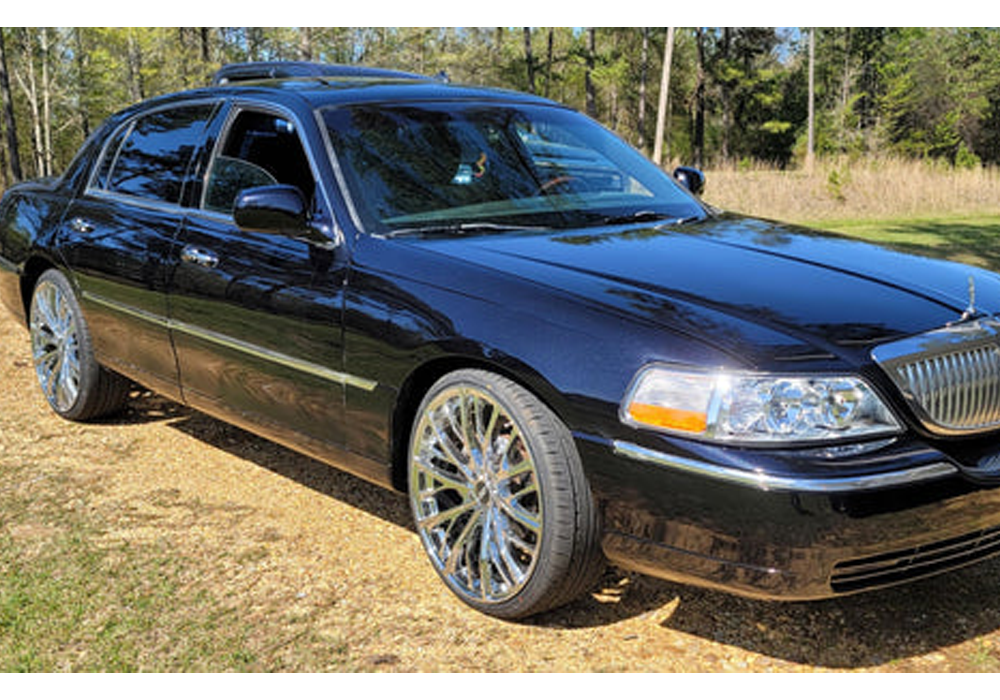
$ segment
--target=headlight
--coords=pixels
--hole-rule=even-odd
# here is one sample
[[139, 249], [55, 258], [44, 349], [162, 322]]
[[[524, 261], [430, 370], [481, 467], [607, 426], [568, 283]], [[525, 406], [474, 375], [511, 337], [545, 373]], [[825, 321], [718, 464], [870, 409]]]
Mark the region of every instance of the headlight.
[[637, 375], [621, 406], [621, 417], [627, 424], [717, 441], [748, 443], [808, 442], [854, 439], [900, 432], [900, 424], [868, 384], [856, 376], [783, 375], [720, 371], [714, 372], [656, 365], [645, 368]]

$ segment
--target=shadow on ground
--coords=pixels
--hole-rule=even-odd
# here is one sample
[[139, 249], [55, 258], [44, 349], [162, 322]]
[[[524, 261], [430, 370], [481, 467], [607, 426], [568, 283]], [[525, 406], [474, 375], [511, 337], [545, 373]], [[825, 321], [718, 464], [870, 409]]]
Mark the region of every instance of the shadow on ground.
[[857, 236], [878, 242], [901, 252], [973, 264], [1000, 273], [1000, 216], [995, 222], [985, 223], [980, 220], [966, 222], [960, 221], [935, 220], [922, 223], [889, 224], [881, 226], [875, 231], [867, 231]]
[[[562, 629], [582, 629], [607, 626], [632, 618], [651, 617], [663, 630], [671, 630], [785, 661], [835, 669], [863, 668], [890, 664], [903, 671], [908, 660], [1000, 630], [1000, 561], [996, 560], [907, 586], [827, 601], [796, 603], [757, 601], [609, 569], [593, 594], [559, 610], [529, 620], [526, 624]], [[402, 528], [413, 530], [406, 497], [383, 489], [222, 422], [145, 393], [115, 422], [124, 423], [168, 422], [169, 426], [201, 441]], [[982, 661], [989, 670], [1000, 670], [1000, 660], [995, 649]]]

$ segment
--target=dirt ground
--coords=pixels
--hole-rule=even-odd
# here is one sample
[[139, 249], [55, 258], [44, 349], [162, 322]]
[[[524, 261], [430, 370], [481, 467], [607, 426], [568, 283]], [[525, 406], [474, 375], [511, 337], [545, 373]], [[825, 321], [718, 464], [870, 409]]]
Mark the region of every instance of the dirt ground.
[[903, 588], [818, 603], [794, 604], [752, 601], [609, 569], [599, 590], [570, 606], [525, 623], [503, 623], [465, 608], [444, 589], [427, 563], [411, 527], [405, 499], [187, 409], [150, 395], [138, 396], [126, 414], [106, 423], [77, 425], [53, 416], [38, 393], [28, 359], [27, 334], [0, 308], [0, 465], [36, 459], [69, 470], [94, 487], [87, 491], [88, 507], [114, 514], [110, 536], [137, 543], [167, 537], [202, 570], [216, 572], [205, 580], [222, 599], [238, 601], [246, 616], [264, 621], [292, 620], [298, 627], [345, 646], [355, 669], [375, 671], [609, 672], [1000, 671], [1000, 563], [994, 561]]

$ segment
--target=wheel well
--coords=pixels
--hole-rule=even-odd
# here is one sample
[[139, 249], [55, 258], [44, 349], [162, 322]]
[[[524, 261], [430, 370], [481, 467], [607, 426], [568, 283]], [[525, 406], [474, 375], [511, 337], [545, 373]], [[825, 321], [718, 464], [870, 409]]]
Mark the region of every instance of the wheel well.
[[407, 378], [400, 390], [393, 413], [391, 433], [392, 484], [395, 489], [405, 493], [408, 489], [407, 478], [407, 454], [409, 447], [410, 433], [416, 413], [422, 400], [434, 383], [447, 374], [460, 369], [479, 369], [492, 372], [518, 383], [533, 393], [558, 416], [558, 412], [545, 392], [540, 392], [533, 383], [526, 382], [524, 376], [514, 372], [508, 368], [474, 358], [464, 357], [450, 357], [433, 360], [420, 367]]
[[32, 294], [35, 286], [38, 280], [44, 272], [55, 267], [51, 262], [43, 258], [33, 257], [28, 260], [25, 264], [24, 271], [21, 276], [20, 289], [25, 317], [25, 319], [29, 318]]

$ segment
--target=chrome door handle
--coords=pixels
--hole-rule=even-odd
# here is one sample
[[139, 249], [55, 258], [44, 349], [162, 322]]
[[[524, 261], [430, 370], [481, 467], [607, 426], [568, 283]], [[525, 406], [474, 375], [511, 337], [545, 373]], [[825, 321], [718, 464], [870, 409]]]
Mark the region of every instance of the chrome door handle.
[[71, 229], [79, 233], [92, 233], [95, 227], [87, 220], [80, 217], [74, 217], [69, 224]]
[[195, 246], [186, 246], [181, 252], [180, 257], [182, 261], [208, 268], [214, 268], [218, 265], [219, 259], [216, 254], [209, 250], [199, 248]]

